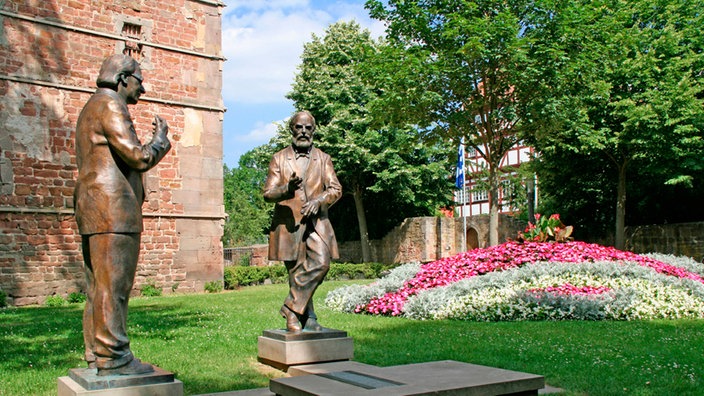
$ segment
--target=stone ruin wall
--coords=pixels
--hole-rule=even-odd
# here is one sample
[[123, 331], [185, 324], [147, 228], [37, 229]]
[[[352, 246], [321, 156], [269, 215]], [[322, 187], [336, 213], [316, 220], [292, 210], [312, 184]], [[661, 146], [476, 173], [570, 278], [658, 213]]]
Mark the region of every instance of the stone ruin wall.
[[[457, 254], [462, 251], [463, 239], [462, 235], [464, 223], [462, 218], [432, 217], [407, 218], [382, 239], [371, 241], [372, 262], [390, 263], [428, 262]], [[466, 226], [468, 231], [477, 233], [478, 247], [486, 247], [488, 243], [488, 237], [489, 215], [467, 217]], [[515, 238], [517, 232], [525, 228], [524, 224], [507, 216], [501, 215], [499, 223], [499, 240], [503, 242], [508, 238]], [[340, 243], [340, 262], [349, 262], [358, 263], [362, 262], [361, 246], [359, 241]], [[468, 240], [467, 250], [473, 248]]]

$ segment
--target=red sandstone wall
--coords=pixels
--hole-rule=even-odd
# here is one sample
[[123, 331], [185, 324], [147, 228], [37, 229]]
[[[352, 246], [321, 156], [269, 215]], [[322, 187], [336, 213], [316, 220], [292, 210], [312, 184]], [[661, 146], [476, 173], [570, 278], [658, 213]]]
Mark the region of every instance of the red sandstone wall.
[[173, 149], [160, 164], [146, 174], [145, 229], [135, 292], [147, 281], [154, 281], [166, 291], [200, 291], [206, 281], [221, 279], [223, 270], [221, 237], [224, 210], [222, 200], [222, 132], [220, 8], [216, 0], [110, 0], [89, 2], [73, 0], [7, 0], [0, 4], [2, 31], [0, 38], [0, 219], [0, 287], [15, 305], [40, 303], [51, 294], [65, 295], [83, 288], [82, 256], [73, 213], [73, 189], [75, 185], [75, 126], [80, 110], [95, 89], [95, 80], [102, 60], [109, 55], [121, 51], [125, 41], [119, 37], [123, 21], [143, 25], [144, 55], [141, 60], [147, 92], [138, 105], [129, 107], [142, 142], [150, 140], [153, 116], [157, 113], [169, 122]]

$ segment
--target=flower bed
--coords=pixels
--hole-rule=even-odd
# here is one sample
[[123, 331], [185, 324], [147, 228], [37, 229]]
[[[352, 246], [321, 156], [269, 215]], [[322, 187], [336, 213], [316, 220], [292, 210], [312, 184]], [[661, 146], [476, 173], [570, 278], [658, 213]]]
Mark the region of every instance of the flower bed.
[[[327, 300], [329, 306], [347, 311], [354, 307], [354, 312], [396, 316], [401, 315], [423, 319], [440, 318], [469, 318], [483, 320], [536, 319], [546, 315], [555, 319], [577, 318], [584, 319], [630, 319], [646, 317], [662, 317], [654, 307], [661, 299], [664, 312], [671, 312], [673, 316], [704, 317], [699, 309], [690, 309], [693, 304], [704, 305], [704, 266], [695, 262], [684, 265], [675, 265], [651, 257], [618, 250], [609, 247], [581, 242], [556, 243], [544, 242], [508, 243], [484, 249], [477, 249], [420, 266], [419, 270], [401, 284], [397, 277], [392, 289], [388, 286], [381, 289], [374, 285], [353, 287], [331, 292]], [[535, 274], [509, 285], [476, 287], [467, 289], [457, 286], [462, 281], [473, 279], [494, 279], [499, 275], [533, 267], [538, 262], [548, 272], [541, 277]], [[564, 314], [550, 313], [550, 309], [562, 304], [568, 311]], [[597, 262], [604, 264], [589, 269], [583, 266], [578, 268], [577, 263], [587, 264]], [[560, 267], [560, 276], [548, 277], [550, 269]], [[650, 305], [633, 302], [634, 296], [654, 303]], [[499, 311], [498, 315], [487, 315], [488, 307]], [[569, 277], [571, 270], [582, 273], [581, 277]], [[352, 295], [365, 295], [363, 299], [345, 298]], [[637, 268], [639, 272], [636, 277], [631, 276]], [[476, 315], [477, 309], [487, 311]], [[651, 290], [652, 298], [644, 291]], [[555, 263], [569, 263], [566, 267]], [[590, 306], [586, 310], [577, 306]], [[528, 307], [536, 313], [529, 314]]]

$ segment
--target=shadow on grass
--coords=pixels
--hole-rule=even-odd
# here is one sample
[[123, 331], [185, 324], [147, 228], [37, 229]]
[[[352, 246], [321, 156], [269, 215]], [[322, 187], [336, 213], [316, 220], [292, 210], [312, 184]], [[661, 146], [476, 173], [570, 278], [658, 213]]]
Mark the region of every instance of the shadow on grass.
[[[3, 358], [0, 366], [7, 370], [18, 371], [30, 369], [63, 367], [68, 368], [84, 366], [83, 358], [84, 348], [82, 325], [83, 303], [62, 307], [35, 307], [0, 310], [0, 343], [3, 347]], [[202, 323], [213, 319], [204, 314], [193, 315], [183, 310], [179, 302], [171, 303], [166, 298], [154, 303], [130, 308], [128, 322], [128, 334], [131, 340], [141, 342], [147, 339], [155, 339], [167, 341], [173, 338], [173, 329], [191, 326], [195, 322]]]
[[69, 306], [52, 308], [29, 308], [0, 310], [0, 341], [3, 351], [3, 357], [0, 365], [4, 370], [17, 371], [24, 371], [40, 369], [54, 369], [58, 367], [75, 366], [81, 359], [83, 348], [82, 327], [81, 322], [82, 306]]
[[[387, 366], [443, 360], [453, 360], [543, 375], [549, 384], [568, 390], [569, 395], [597, 394], [602, 395], [621, 394], [655, 395], [666, 394], [700, 394], [704, 386], [704, 320], [687, 320], [628, 322], [513, 322], [487, 323], [452, 321], [413, 321], [408, 319], [345, 314], [328, 310], [316, 299], [320, 321], [324, 326], [347, 331], [354, 340], [356, 361], [379, 366]], [[266, 329], [280, 328], [285, 322], [275, 313], [285, 293], [285, 286], [264, 286], [217, 295], [201, 295], [136, 299], [130, 302], [128, 329], [133, 349], [140, 358], [173, 372], [184, 384], [186, 394], [200, 394], [267, 387], [270, 377], [282, 374], [257, 364], [257, 337]], [[24, 395], [29, 382], [37, 394], [56, 394], [56, 376], [65, 376], [68, 369], [82, 366], [83, 347], [81, 323], [82, 305], [72, 305], [67, 307], [51, 308], [41, 307], [0, 310], [0, 341], [3, 353], [0, 362], [0, 380], [7, 395]], [[326, 290], [336, 286], [326, 284], [316, 298], [324, 298]]]

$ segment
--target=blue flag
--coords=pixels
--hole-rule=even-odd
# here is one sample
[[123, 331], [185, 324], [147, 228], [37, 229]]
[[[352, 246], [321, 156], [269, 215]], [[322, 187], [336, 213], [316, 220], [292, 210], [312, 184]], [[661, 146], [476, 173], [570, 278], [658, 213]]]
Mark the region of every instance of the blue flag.
[[456, 187], [460, 189], [464, 189], [465, 179], [465, 157], [464, 140], [463, 138], [459, 145], [458, 154], [458, 159], [456, 171]]

